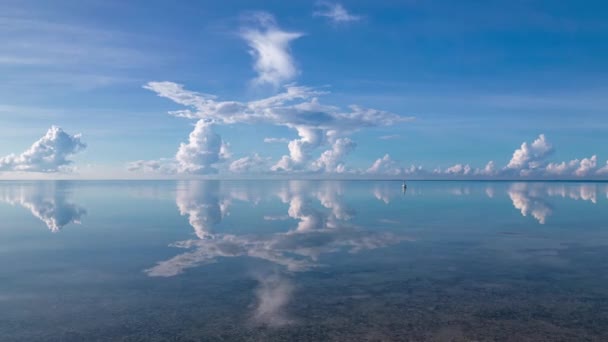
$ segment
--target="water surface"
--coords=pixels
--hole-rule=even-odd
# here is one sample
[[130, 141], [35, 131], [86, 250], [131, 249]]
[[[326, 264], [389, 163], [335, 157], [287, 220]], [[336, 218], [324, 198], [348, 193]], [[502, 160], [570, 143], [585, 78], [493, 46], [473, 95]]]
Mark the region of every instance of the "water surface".
[[608, 341], [608, 184], [564, 182], [410, 182], [405, 194], [399, 181], [215, 181], [143, 182], [0, 182], [0, 335], [3, 341], [217, 341], [234, 340], [253, 341], [388, 340], [403, 341]]

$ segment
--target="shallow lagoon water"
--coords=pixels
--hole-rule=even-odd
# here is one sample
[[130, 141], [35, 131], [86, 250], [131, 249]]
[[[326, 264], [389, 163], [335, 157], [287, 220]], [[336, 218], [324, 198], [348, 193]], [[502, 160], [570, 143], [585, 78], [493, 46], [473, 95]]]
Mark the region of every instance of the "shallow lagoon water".
[[2, 341], [322, 341], [608, 341], [608, 184], [567, 182], [409, 182], [406, 194], [398, 181], [201, 181], [63, 182], [0, 182], [0, 334]]

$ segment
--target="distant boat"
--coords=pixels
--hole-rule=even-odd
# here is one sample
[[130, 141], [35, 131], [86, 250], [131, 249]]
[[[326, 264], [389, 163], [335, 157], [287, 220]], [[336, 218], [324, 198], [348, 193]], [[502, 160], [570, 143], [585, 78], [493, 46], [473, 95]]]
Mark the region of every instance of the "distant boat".
[[402, 188], [403, 191], [405, 192], [407, 188], [407, 186], [405, 182], [406, 181], [403, 181]]

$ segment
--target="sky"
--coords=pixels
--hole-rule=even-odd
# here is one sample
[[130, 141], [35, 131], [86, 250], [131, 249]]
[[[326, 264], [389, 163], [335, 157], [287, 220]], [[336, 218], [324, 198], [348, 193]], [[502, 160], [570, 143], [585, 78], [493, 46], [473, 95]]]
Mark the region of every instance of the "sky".
[[603, 1], [419, 1], [192, 1], [3, 0], [0, 9], [0, 179], [103, 179], [288, 177], [293, 178], [467, 178], [608, 179], [607, 107], [608, 45], [608, 5]]

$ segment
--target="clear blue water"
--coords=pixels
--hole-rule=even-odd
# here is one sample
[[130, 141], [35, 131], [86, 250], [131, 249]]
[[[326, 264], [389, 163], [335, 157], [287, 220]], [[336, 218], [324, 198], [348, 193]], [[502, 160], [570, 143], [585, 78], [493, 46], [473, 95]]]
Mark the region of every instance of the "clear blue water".
[[0, 341], [318, 341], [323, 340], [350, 341], [608, 341], [608, 183], [410, 182], [405, 194], [400, 182], [372, 181], [218, 181], [142, 182], [0, 182]]

